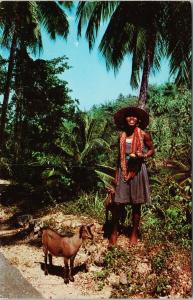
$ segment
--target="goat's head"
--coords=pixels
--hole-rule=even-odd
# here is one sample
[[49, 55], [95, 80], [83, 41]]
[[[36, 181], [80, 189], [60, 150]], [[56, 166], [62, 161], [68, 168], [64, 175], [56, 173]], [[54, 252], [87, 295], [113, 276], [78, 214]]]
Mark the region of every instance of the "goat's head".
[[91, 227], [95, 224], [91, 224], [89, 225], [81, 225], [79, 232], [79, 234], [80, 238], [85, 239], [93, 239], [93, 234], [91, 230]]

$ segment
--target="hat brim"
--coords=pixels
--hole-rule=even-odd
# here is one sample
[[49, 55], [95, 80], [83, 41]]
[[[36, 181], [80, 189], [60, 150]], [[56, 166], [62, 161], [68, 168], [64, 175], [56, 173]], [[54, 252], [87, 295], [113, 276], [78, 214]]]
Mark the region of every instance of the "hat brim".
[[127, 116], [132, 114], [138, 118], [140, 122], [138, 126], [142, 129], [144, 129], [148, 126], [149, 122], [149, 114], [144, 110], [138, 107], [131, 107], [133, 106], [129, 107], [123, 108], [116, 112], [114, 116], [114, 120], [116, 125], [119, 130], [124, 130], [127, 125], [126, 122], [126, 118]]

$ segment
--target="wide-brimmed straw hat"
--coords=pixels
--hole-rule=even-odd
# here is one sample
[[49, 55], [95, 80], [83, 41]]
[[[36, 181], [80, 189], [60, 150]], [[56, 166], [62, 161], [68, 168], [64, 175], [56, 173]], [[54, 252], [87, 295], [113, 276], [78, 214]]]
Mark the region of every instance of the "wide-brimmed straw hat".
[[148, 126], [149, 122], [149, 116], [148, 112], [144, 109], [136, 106], [129, 106], [131, 107], [127, 107], [123, 108], [116, 112], [114, 116], [114, 120], [116, 125], [119, 130], [124, 130], [127, 125], [126, 122], [126, 117], [130, 115], [135, 116], [138, 118], [139, 122], [139, 126], [141, 129], [145, 129]]

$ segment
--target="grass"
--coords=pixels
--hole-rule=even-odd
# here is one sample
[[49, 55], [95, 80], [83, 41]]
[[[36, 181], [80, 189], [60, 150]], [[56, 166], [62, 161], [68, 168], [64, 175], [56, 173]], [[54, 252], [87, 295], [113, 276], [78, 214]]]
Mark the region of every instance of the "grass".
[[104, 199], [97, 193], [91, 193], [89, 194], [82, 192], [79, 196], [77, 200], [73, 200], [62, 204], [59, 206], [63, 213], [67, 214], [82, 215], [88, 216], [98, 220], [99, 222], [103, 222], [105, 217], [104, 208]]

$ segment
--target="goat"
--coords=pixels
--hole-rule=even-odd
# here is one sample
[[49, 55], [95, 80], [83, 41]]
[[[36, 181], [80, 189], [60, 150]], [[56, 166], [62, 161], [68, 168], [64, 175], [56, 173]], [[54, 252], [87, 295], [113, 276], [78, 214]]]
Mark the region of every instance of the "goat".
[[[69, 237], [63, 236], [52, 230], [48, 228], [46, 229], [42, 229], [42, 237], [43, 251], [45, 255], [45, 267], [44, 271], [45, 275], [48, 275], [47, 264], [47, 255], [49, 258], [49, 264], [52, 265], [52, 256], [60, 257], [64, 257], [64, 283], [69, 283], [69, 280], [74, 281], [73, 273], [74, 261], [78, 251], [82, 244], [83, 240], [88, 239], [93, 239], [93, 235], [91, 231], [91, 226], [92, 228], [93, 224], [89, 225], [81, 225], [79, 232], [71, 237]], [[70, 267], [69, 269], [68, 262], [70, 258]]]

